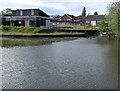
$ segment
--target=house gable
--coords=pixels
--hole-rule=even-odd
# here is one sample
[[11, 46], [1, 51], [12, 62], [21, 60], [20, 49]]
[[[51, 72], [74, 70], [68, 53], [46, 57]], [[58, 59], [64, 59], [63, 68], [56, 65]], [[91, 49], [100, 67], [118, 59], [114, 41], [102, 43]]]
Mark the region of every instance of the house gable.
[[73, 19], [70, 15], [66, 14], [61, 17], [59, 18], [62, 19], [68, 19], [72, 20]]

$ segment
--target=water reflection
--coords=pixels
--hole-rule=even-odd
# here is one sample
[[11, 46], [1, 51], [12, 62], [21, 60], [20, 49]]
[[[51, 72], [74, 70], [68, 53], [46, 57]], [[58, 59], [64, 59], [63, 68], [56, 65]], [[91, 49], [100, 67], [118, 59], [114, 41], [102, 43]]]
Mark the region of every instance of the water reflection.
[[51, 45], [32, 46], [22, 47], [18, 47], [2, 48], [3, 54], [2, 52], [3, 68], [3, 87], [7, 89], [117, 89], [118, 87], [118, 67], [117, 52], [118, 48], [117, 46], [118, 42], [119, 41], [110, 39], [89, 38], [80, 38], [80, 39], [68, 41], [51, 43], [53, 44]]

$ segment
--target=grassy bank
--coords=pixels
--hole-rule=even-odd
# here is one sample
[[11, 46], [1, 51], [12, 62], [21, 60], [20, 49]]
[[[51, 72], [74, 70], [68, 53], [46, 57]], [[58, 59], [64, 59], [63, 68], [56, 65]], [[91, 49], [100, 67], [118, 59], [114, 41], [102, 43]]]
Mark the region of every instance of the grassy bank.
[[23, 33], [21, 34], [25, 33], [28, 34], [26, 33], [30, 34], [28, 33], [33, 34], [38, 33], [36, 32], [43, 30], [41, 29], [45, 29], [46, 28], [34, 27], [30, 27], [16, 26], [1, 26], [0, 31], [1, 29], [1, 33]]
[[77, 38], [72, 37], [72, 38], [63, 37], [61, 38], [23, 38], [25, 39], [21, 38], [16, 39], [18, 38], [4, 38], [4, 37], [1, 39], [0, 40], [1, 41], [3, 42], [0, 44], [0, 46], [4, 47], [8, 47], [21, 46], [33, 46], [42, 45], [49, 44], [55, 42], [65, 41], [77, 39]]
[[49, 30], [48, 28], [48, 31], [43, 32], [45, 33], [40, 32], [44, 29], [45, 29], [47, 28], [34, 27], [30, 27], [16, 26], [18, 27], [14, 26], [1, 26], [0, 29], [0, 33], [4, 35], [6, 34], [13, 35], [72, 35], [81, 34], [85, 34], [83, 33], [78, 33], [74, 32], [76, 33], [69, 32], [67, 33], [63, 32], [59, 32], [56, 30], [60, 30], [59, 29], [55, 29], [56, 31], [51, 31], [52, 29]]
[[[14, 34], [18, 35], [16, 34], [29, 35], [69, 35], [67, 34], [71, 35], [78, 34], [82, 34], [84, 33], [72, 32], [66, 32], [68, 33], [64, 32], [59, 32], [60, 29], [67, 30], [100, 30], [98, 31], [102, 34], [106, 34], [104, 33], [109, 34], [118, 34], [116, 35], [120, 34], [120, 33], [110, 30], [106, 29], [104, 29], [104, 31], [100, 29], [100, 27], [99, 26], [95, 27], [91, 26], [86, 26], [72, 25], [63, 25], [61, 24], [55, 27], [52, 28], [54, 29], [47, 29], [47, 31], [45, 29], [47, 28], [35, 27], [30, 27], [16, 26], [0, 26], [0, 34]], [[44, 32], [41, 31], [45, 30]]]
[[104, 32], [100, 31], [100, 34], [104, 34], [115, 35], [120, 35], [120, 33], [118, 32], [110, 31], [106, 31]]
[[94, 30], [98, 29], [98, 27], [90, 26], [86, 26], [74, 25], [64, 25], [60, 24], [54, 28], [58, 29], [56, 28], [62, 29], [75, 30]]
[[65, 32], [56, 33], [58, 32], [54, 33], [22, 33], [10, 32], [2, 32], [2, 35], [74, 35], [78, 34], [76, 35], [81, 34], [79, 35], [83, 34], [85, 33], [63, 33]]

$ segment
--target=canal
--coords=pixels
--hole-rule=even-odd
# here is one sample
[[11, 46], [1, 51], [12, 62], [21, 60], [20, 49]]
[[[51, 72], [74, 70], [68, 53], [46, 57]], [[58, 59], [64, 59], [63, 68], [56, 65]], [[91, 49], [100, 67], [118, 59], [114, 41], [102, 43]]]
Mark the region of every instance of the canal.
[[[117, 89], [118, 87], [118, 40], [114, 39], [96, 38], [78, 38], [62, 41], [62, 38], [60, 38], [60, 41], [55, 39], [48, 39], [31, 39], [29, 42], [29, 39], [24, 39], [22, 42], [22, 39], [18, 39], [14, 40], [6, 38], [4, 39], [3, 40], [3, 44], [1, 45], [2, 55], [1, 57], [2, 61], [2, 69], [0, 69], [2, 72], [2, 87], [5, 89]], [[48, 43], [45, 42], [45, 40], [49, 40], [51, 41], [47, 41]]]

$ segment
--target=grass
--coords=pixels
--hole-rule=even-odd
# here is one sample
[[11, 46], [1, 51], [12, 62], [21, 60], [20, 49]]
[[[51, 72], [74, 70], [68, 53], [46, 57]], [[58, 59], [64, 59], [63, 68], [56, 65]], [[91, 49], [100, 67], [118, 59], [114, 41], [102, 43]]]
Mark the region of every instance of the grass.
[[26, 27], [18, 26], [20, 27], [16, 26], [18, 27], [14, 26], [1, 26], [0, 29], [0, 34], [6, 35], [4, 34], [8, 35], [6, 34], [13, 35], [72, 35], [81, 34], [85, 34], [83, 33], [74, 33], [68, 32], [70, 33], [60, 32], [56, 32], [58, 31], [52, 32], [52, 31], [48, 33], [47, 34], [47, 30], [45, 33], [37, 33], [39, 32], [43, 29], [47, 29], [46, 28], [34, 27]]
[[109, 34], [120, 35], [120, 33], [119, 32], [111, 31], [106, 31], [104, 32], [100, 31], [101, 34]]
[[83, 34], [85, 33], [67, 33], [61, 32], [49, 33], [18, 33], [14, 32], [16, 33], [12, 32], [2, 32], [3, 35], [72, 35], [81, 34], [79, 35]]
[[4, 47], [8, 47], [21, 46], [28, 46], [41, 45], [50, 44], [50, 43], [64, 41], [78, 39], [73, 37], [71, 38], [63, 37], [61, 38], [42, 38], [38, 39], [36, 38], [30, 39], [32, 38], [25, 38], [27, 39], [23, 38], [25, 39], [10, 38], [4, 38], [0, 39], [2, 42], [2, 44], [0, 46]]
[[61, 28], [59, 29], [63, 29], [76, 30], [94, 30], [98, 29], [98, 27], [90, 26], [86, 26], [74, 25], [64, 25], [60, 24], [56, 27], [73, 27], [71, 28]]
[[0, 29], [0, 33], [2, 31], [4, 33], [33, 33], [31, 34], [38, 33], [36, 32], [43, 30], [41, 29], [45, 29], [46, 28], [34, 27], [28, 27], [18, 26], [20, 27], [16, 26], [1, 26]]

